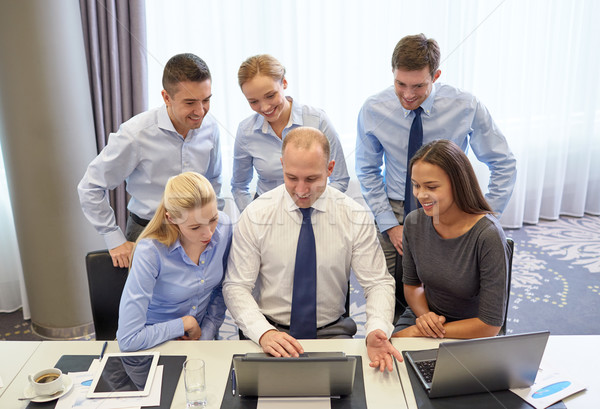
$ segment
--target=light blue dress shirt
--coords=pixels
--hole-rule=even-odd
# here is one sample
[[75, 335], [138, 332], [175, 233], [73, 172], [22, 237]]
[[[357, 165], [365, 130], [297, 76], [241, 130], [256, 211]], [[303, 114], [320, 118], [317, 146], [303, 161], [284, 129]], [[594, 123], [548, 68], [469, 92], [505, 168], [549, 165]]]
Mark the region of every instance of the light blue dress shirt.
[[[387, 199], [404, 200], [408, 141], [410, 128], [415, 114], [403, 108], [395, 92], [394, 85], [367, 99], [359, 114], [357, 128], [356, 155], [356, 171], [364, 198], [374, 215], [380, 230], [385, 231], [399, 224]], [[503, 134], [497, 127], [485, 106], [475, 96], [451, 86], [436, 82], [429, 97], [422, 103], [423, 144], [439, 139], [447, 139], [456, 143], [463, 151], [468, 152], [469, 145], [478, 159], [489, 167], [491, 173], [486, 199], [495, 212], [502, 213], [511, 197], [516, 178], [516, 161]]]
[[[108, 143], [100, 153], [90, 164], [78, 186], [78, 190], [83, 213], [99, 233], [103, 236], [108, 249], [114, 248], [126, 242], [124, 234], [117, 225], [113, 211], [109, 204], [108, 190], [116, 188], [125, 180], [131, 199], [128, 204], [128, 209], [143, 219], [151, 219], [161, 199], [167, 181], [171, 177], [187, 171], [193, 171], [204, 175], [211, 183], [217, 195], [220, 196], [222, 167], [220, 145], [220, 133], [216, 122], [210, 114], [205, 117], [200, 128], [189, 131], [185, 139], [177, 133], [168, 115], [165, 104], [140, 114], [123, 123], [117, 132], [109, 135]], [[219, 208], [223, 207], [220, 199]]]
[[285, 137], [291, 130], [301, 126], [306, 126], [316, 128], [322, 131], [328, 139], [330, 144], [330, 159], [335, 160], [334, 169], [329, 179], [330, 185], [343, 192], [348, 188], [349, 179], [343, 150], [337, 133], [324, 111], [294, 101], [290, 101], [292, 105], [289, 123], [283, 131], [281, 140], [276, 134], [264, 117], [257, 113], [241, 122], [238, 129], [234, 147], [233, 175], [231, 183], [233, 198], [241, 212], [253, 200], [249, 188], [255, 168], [258, 176], [257, 187], [257, 193], [261, 195], [284, 183], [282, 166], [280, 161], [282, 144]]
[[169, 247], [155, 240], [143, 239], [138, 242], [134, 253], [132, 265], [123, 292], [120, 304], [117, 337], [120, 349], [124, 351], [134, 351], [151, 348], [161, 343], [184, 335], [183, 317], [189, 315], [196, 317], [202, 332], [200, 340], [211, 340], [215, 338], [224, 319], [226, 307], [223, 298], [221, 285], [226, 269], [232, 234], [232, 226], [229, 218], [224, 212], [219, 212], [219, 221], [210, 243], [201, 255], [198, 265], [191, 261], [178, 240]]

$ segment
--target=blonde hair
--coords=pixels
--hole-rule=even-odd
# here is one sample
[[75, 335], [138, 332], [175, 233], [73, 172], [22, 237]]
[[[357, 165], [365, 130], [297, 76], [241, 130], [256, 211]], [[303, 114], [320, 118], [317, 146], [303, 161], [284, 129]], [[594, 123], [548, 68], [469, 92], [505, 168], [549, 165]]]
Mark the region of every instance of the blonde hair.
[[292, 129], [286, 136], [283, 141], [282, 148], [282, 157], [288, 145], [291, 145], [299, 149], [308, 150], [315, 144], [320, 146], [327, 162], [329, 162], [330, 154], [330, 146], [329, 141], [321, 130], [310, 127], [303, 126]]
[[268, 54], [262, 54], [250, 57], [242, 63], [238, 71], [238, 81], [240, 88], [246, 82], [252, 79], [258, 75], [262, 75], [270, 77], [274, 80], [280, 82], [284, 79], [286, 71], [284, 66], [274, 57]]
[[154, 239], [167, 246], [171, 246], [179, 237], [180, 232], [178, 226], [168, 221], [166, 214], [168, 213], [172, 219], [178, 219], [182, 218], [184, 211], [192, 210], [196, 208], [204, 206], [216, 200], [216, 195], [212, 186], [208, 180], [203, 176], [195, 172], [185, 172], [169, 179], [165, 187], [162, 199], [153, 217], [138, 238], [137, 242], [144, 238]]

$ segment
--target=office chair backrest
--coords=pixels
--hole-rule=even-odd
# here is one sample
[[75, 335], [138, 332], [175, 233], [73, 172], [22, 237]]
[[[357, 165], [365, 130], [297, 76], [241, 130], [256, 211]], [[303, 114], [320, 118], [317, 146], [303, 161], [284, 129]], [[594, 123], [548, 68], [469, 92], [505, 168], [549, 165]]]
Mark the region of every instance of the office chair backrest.
[[505, 311], [505, 316], [504, 323], [500, 330], [499, 335], [506, 335], [508, 313], [510, 296], [511, 287], [512, 267], [513, 258], [514, 250], [514, 242], [511, 238], [507, 238], [508, 250], [508, 261], [507, 284], [507, 291]]
[[128, 273], [128, 269], [124, 268], [114, 267], [112, 261], [111, 257], [107, 250], [89, 252], [86, 256], [86, 264], [91, 305], [96, 337], [97, 340], [114, 340], [116, 337], [120, 299]]

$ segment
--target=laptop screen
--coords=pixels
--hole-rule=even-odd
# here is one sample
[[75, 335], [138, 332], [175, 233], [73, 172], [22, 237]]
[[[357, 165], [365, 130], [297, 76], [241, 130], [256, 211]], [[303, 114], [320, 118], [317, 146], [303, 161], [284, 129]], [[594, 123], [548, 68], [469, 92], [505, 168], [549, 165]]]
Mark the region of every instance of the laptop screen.
[[278, 358], [265, 354], [233, 355], [233, 361], [238, 392], [244, 396], [285, 396], [289, 397], [300, 396], [339, 396], [351, 394], [353, 388], [356, 366], [356, 358], [342, 353], [317, 353], [302, 354], [299, 358]]
[[[452, 396], [530, 386], [534, 382], [545, 348], [549, 335], [548, 331], [533, 333], [503, 336], [441, 343], [437, 350], [411, 351], [406, 352], [409, 364], [414, 368], [430, 397]], [[435, 360], [433, 375], [429, 382], [425, 375], [421, 375], [419, 367], [426, 366], [422, 364], [431, 359]]]

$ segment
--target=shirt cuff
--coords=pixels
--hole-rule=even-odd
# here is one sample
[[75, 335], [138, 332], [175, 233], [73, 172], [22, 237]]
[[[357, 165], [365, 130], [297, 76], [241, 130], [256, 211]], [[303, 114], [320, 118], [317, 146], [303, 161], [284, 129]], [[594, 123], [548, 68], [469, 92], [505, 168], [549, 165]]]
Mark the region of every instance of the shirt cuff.
[[383, 331], [386, 335], [388, 339], [390, 338], [394, 329], [393, 324], [380, 319], [372, 319], [367, 322], [365, 328], [365, 338], [373, 331], [379, 329]]
[[386, 211], [376, 216], [376, 220], [379, 231], [383, 233], [383, 232], [388, 230], [394, 227], [400, 225], [393, 211], [389, 210], [391, 211]]
[[274, 326], [268, 323], [268, 322], [265, 318], [263, 321], [256, 324], [252, 328], [248, 328], [248, 334], [244, 334], [249, 338], [259, 345], [260, 345], [259, 341], [263, 334], [270, 330], [277, 330]]
[[168, 339], [168, 340], [172, 340], [180, 337], [184, 335], [185, 334], [183, 321], [180, 317], [179, 319], [175, 319], [171, 321], [167, 322], [168, 334], [169, 334]]
[[117, 227], [116, 230], [106, 234], [103, 236], [108, 250], [113, 249], [123, 244], [127, 241], [121, 229]]

